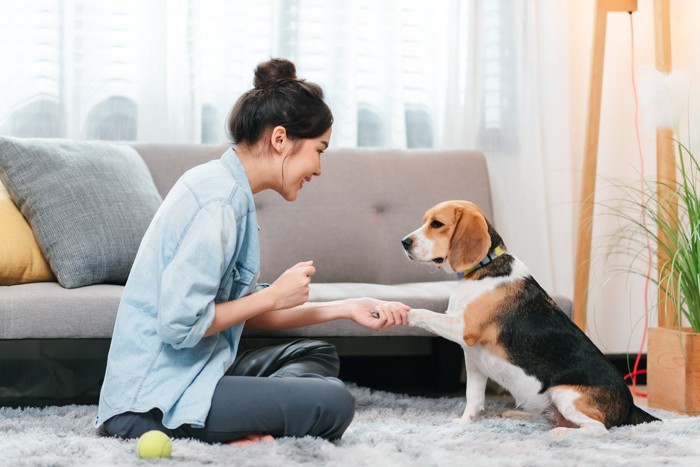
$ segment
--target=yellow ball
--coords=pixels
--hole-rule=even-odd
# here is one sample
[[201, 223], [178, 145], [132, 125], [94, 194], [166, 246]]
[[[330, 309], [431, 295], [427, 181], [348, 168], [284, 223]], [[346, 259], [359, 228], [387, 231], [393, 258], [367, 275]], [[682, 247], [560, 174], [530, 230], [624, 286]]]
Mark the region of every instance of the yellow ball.
[[152, 430], [143, 434], [139, 439], [137, 446], [137, 454], [142, 458], [165, 458], [170, 457], [172, 450], [172, 443], [169, 437], [163, 432], [156, 430]]

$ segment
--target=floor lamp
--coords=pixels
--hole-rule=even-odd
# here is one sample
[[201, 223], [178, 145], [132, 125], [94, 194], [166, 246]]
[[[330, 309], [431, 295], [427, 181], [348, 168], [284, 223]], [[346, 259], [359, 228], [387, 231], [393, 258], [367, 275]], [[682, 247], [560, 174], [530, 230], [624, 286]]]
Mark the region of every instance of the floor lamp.
[[[657, 177], [659, 181], [657, 185], [657, 197], [659, 206], [669, 206], [664, 212], [669, 218], [667, 223], [672, 226], [678, 226], [678, 205], [676, 188], [676, 164], [674, 146], [674, 136], [672, 128], [658, 128], [656, 137], [657, 161]], [[668, 0], [655, 0], [654, 5], [655, 35], [655, 63], [658, 70], [668, 75], [671, 71], [670, 5]], [[665, 287], [659, 287], [658, 315], [659, 327], [678, 327], [678, 315], [676, 305], [672, 298], [668, 297]], [[661, 246], [668, 242], [666, 234], [659, 228], [658, 233], [659, 245], [657, 253], [659, 269], [658, 273], [659, 283], [663, 277], [668, 277], [668, 266], [670, 258]], [[668, 287], [675, 287], [672, 282]]]
[[[637, 0], [597, 0], [596, 10], [589, 101], [582, 180], [581, 197], [578, 224], [578, 232], [576, 256], [574, 300], [574, 320], [578, 327], [585, 332], [590, 265], [595, 185], [600, 117], [607, 14], [613, 12], [637, 12]], [[659, 181], [657, 194], [659, 201], [671, 205], [670, 216], [675, 216], [675, 223], [677, 226], [677, 204], [673, 190], [676, 178], [676, 168], [673, 144], [673, 129], [660, 127], [657, 131], [657, 174]], [[671, 69], [670, 16], [669, 0], [654, 0], [656, 68], [665, 73], [669, 73]], [[659, 291], [659, 327], [668, 327], [676, 324], [674, 304], [665, 305], [670, 300], [660, 286]], [[657, 252], [659, 264], [665, 264], [667, 258], [660, 247]], [[665, 238], [659, 233], [660, 245]]]
[[596, 5], [588, 112], [585, 140], [580, 206], [579, 210], [577, 248], [576, 252], [574, 294], [574, 323], [585, 332], [586, 326], [586, 313], [588, 294], [595, 189], [600, 120], [603, 72], [605, 49], [605, 41], [608, 13], [615, 12], [632, 12], [637, 11], [637, 0], [597, 0]]

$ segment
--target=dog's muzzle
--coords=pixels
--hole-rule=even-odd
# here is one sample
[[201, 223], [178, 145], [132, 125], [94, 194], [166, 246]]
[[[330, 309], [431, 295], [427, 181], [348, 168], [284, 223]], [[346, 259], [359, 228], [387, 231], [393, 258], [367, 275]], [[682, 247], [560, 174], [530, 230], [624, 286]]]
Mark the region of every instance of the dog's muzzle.
[[404, 250], [404, 252], [409, 259], [414, 260], [414, 258], [412, 254], [411, 255], [411, 251], [413, 244], [413, 239], [408, 236], [401, 240]]

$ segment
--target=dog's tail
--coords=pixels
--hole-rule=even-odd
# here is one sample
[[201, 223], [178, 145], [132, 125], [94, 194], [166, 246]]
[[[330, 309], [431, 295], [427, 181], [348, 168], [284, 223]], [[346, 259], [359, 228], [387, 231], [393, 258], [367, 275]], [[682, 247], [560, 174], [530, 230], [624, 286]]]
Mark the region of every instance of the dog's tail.
[[656, 421], [661, 421], [660, 419], [648, 413], [637, 406], [633, 404], [624, 425], [636, 425], [644, 423], [648, 423]]

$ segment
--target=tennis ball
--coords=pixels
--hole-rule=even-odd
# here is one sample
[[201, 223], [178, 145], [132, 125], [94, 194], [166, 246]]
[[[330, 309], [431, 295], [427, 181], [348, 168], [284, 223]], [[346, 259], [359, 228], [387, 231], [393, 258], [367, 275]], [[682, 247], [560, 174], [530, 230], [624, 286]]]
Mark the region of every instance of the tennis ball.
[[170, 457], [172, 450], [172, 443], [169, 437], [163, 432], [156, 430], [152, 430], [143, 434], [139, 439], [137, 446], [137, 454], [142, 458], [165, 458]]

